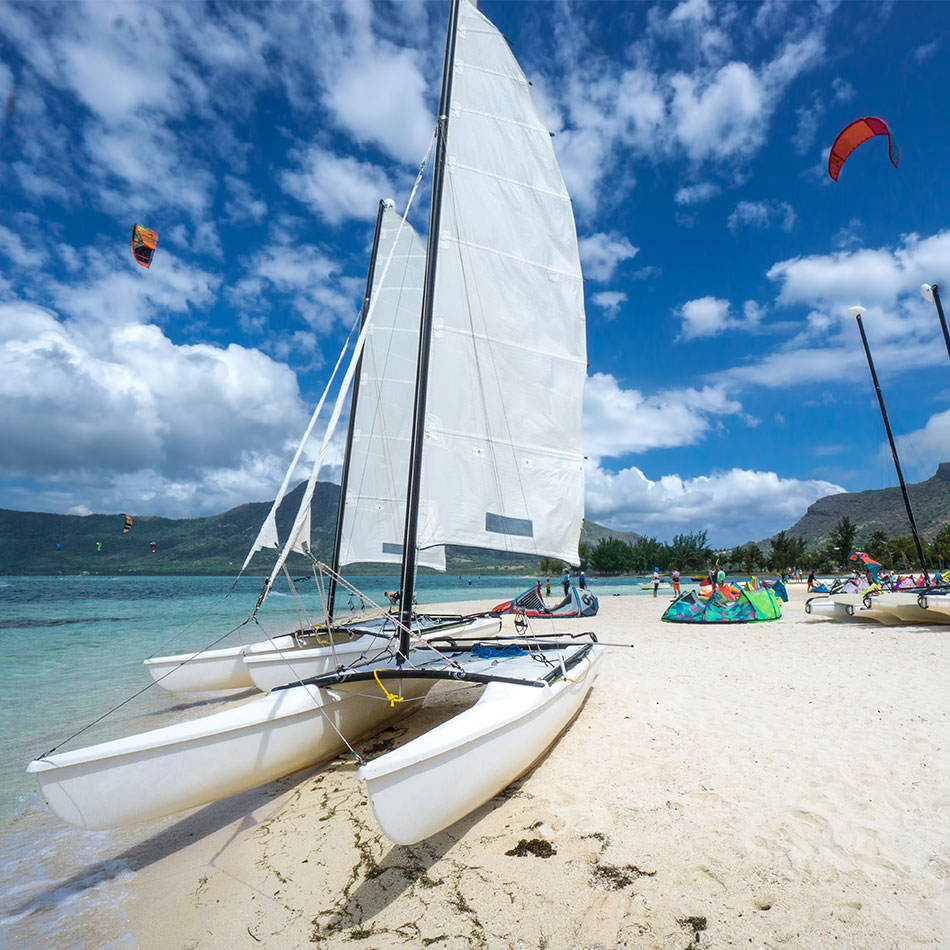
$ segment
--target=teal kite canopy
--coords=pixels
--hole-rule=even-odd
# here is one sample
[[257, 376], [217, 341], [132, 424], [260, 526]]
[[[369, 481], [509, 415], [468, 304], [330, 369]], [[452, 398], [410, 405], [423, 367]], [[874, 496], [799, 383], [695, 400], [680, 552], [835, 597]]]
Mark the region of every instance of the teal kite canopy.
[[742, 590], [736, 599], [727, 598], [717, 592], [708, 598], [700, 597], [696, 591], [687, 592], [673, 601], [661, 617], [663, 621], [677, 623], [744, 623], [776, 620], [781, 617], [781, 605], [774, 592], [768, 588]]

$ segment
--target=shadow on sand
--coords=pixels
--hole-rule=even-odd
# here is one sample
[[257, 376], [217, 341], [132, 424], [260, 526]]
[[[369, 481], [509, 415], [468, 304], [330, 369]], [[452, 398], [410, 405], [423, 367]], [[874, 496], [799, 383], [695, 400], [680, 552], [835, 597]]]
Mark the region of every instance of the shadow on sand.
[[426, 887], [437, 887], [441, 882], [428, 880], [428, 872], [473, 828], [492, 812], [502, 802], [516, 795], [531, 774], [530, 772], [504, 789], [479, 808], [440, 833], [418, 844], [409, 846], [392, 845], [386, 854], [377, 862], [363, 858], [363, 879], [355, 889], [344, 895], [343, 905], [325, 913], [328, 918], [319, 924], [320, 934], [325, 937], [343, 930], [362, 929], [379, 914], [402, 897], [413, 885], [420, 884]]
[[237, 826], [229, 841], [243, 830], [253, 812], [275, 798], [309, 780], [324, 767], [320, 765], [207, 805], [153, 835], [127, 847], [124, 851], [83, 867], [68, 878], [51, 884], [5, 912], [11, 918], [50, 910], [79, 893], [128, 873], [141, 870], [236, 822]]

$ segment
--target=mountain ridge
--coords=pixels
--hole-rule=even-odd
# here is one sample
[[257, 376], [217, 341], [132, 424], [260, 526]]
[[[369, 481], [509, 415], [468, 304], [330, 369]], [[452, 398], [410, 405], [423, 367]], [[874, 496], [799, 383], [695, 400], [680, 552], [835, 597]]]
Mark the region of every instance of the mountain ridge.
[[[802, 536], [809, 544], [820, 545], [829, 540], [830, 532], [845, 515], [858, 526], [857, 541], [861, 544], [874, 530], [882, 530], [890, 537], [911, 534], [899, 485], [885, 488], [833, 494], [817, 499], [794, 525], [785, 530], [787, 536]], [[907, 491], [919, 533], [927, 540], [932, 540], [943, 525], [950, 522], [950, 460], [939, 464], [934, 475], [924, 481], [907, 484]]]
[[[131, 531], [123, 534], [124, 515], [113, 514], [70, 515], [0, 509], [0, 575], [111, 574], [201, 574], [236, 575], [273, 502], [248, 502], [211, 516], [176, 519], [130, 513], [134, 521]], [[447, 547], [447, 573], [537, 573], [539, 559], [531, 556], [451, 545]], [[332, 482], [318, 482], [311, 503], [312, 545], [317, 558], [329, 563], [335, 529], [340, 486]], [[278, 535], [286, 538], [302, 498], [305, 485], [302, 481], [285, 497], [277, 512]], [[595, 545], [602, 538], [618, 537], [633, 543], [639, 535], [609, 528], [584, 519], [580, 542]], [[266, 575], [273, 565], [273, 551], [255, 553], [248, 567], [248, 573]], [[395, 573], [396, 565], [360, 565], [350, 573]], [[297, 553], [287, 559], [290, 572], [309, 571], [309, 561]]]

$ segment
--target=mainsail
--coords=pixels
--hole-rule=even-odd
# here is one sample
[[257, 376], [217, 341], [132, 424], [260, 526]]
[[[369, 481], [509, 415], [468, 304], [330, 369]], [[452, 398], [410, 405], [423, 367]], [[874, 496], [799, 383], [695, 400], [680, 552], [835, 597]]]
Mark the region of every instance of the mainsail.
[[[425, 247], [415, 230], [388, 206], [382, 210], [372, 296], [374, 301], [371, 325], [363, 348], [358, 377], [358, 393], [350, 447], [340, 558], [341, 566], [357, 562], [401, 562], [405, 517], [407, 476], [425, 258]], [[445, 571], [444, 546], [420, 553], [419, 564]]]
[[582, 278], [571, 202], [555, 158], [551, 138], [534, 101], [529, 84], [502, 34], [469, 2], [460, 3], [435, 291], [418, 533], [419, 549], [449, 543], [555, 557], [576, 564], [583, 508], [582, 402], [586, 368], [585, 321]]

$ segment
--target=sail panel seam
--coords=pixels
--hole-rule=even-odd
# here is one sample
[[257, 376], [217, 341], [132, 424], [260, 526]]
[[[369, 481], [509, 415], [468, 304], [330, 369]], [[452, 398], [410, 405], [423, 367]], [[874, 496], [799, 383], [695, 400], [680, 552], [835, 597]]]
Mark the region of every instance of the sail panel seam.
[[540, 263], [494, 248], [464, 240], [458, 237], [443, 232], [440, 236], [445, 243], [453, 243], [459, 246], [467, 247], [473, 250], [480, 251], [539, 269], [546, 272], [583, 282], [583, 277], [581, 273], [567, 271]]
[[544, 196], [563, 201], [570, 205], [572, 199], [564, 192], [557, 192], [529, 184], [523, 181], [498, 174], [453, 160], [454, 164], [450, 165], [450, 171], [462, 170], [477, 175], [511, 184], [524, 189]]
[[490, 442], [496, 445], [503, 445], [509, 448], [517, 448], [526, 450], [537, 456], [566, 459], [573, 461], [583, 461], [582, 451], [571, 451], [564, 449], [560, 449], [546, 445], [540, 445], [509, 439], [498, 438], [495, 434], [490, 437], [484, 436], [473, 436], [470, 432], [450, 429], [440, 425], [439, 432], [460, 441], [485, 443]]
[[571, 355], [556, 354], [539, 350], [536, 345], [513, 339], [494, 337], [465, 328], [446, 325], [442, 325], [438, 327], [440, 333], [452, 333], [466, 338], [477, 339], [489, 344], [499, 344], [507, 349], [520, 349], [547, 360], [555, 360], [566, 363], [586, 367], [587, 363], [586, 359], [582, 359]]
[[509, 73], [476, 65], [464, 60], [457, 60], [456, 71], [460, 66], [465, 71], [479, 72], [488, 75], [496, 76], [507, 81], [513, 82], [523, 86], [530, 86], [531, 84], [523, 74], [521, 79]]
[[464, 114], [486, 119], [499, 123], [503, 123], [543, 135], [546, 139], [550, 140], [551, 133], [541, 125], [536, 125], [521, 121], [517, 119], [486, 112], [462, 105], [458, 104], [453, 104], [453, 111], [460, 116]]

